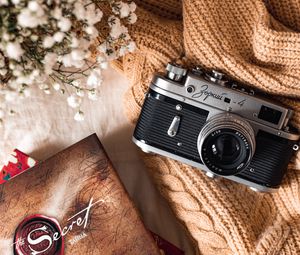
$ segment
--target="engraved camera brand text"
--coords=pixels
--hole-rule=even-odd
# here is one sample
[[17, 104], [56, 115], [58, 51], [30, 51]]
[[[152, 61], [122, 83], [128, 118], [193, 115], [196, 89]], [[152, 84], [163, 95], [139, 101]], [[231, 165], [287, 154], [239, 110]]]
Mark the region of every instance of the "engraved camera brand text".
[[216, 94], [218, 93], [213, 93], [213, 92], [208, 90], [209, 85], [202, 85], [200, 91], [193, 94], [192, 97], [193, 98], [202, 98], [204, 102], [208, 97], [211, 97], [215, 99], [222, 100], [223, 98], [226, 94], [227, 93]]

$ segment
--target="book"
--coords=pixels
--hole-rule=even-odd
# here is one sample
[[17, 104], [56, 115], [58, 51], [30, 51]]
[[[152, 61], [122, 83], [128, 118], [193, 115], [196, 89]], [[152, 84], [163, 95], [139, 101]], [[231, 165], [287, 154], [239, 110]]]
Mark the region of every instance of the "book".
[[184, 255], [184, 252], [174, 245], [155, 233], [151, 231], [150, 232], [154, 239], [162, 254], [163, 255]]
[[[9, 158], [7, 162], [2, 168], [0, 171], [1, 174], [0, 183], [1, 184], [20, 174], [29, 169], [36, 164], [37, 164], [37, 161], [23, 152], [17, 149], [13, 149], [15, 150], [11, 153]], [[149, 230], [148, 230], [154, 239], [156, 244], [158, 247], [161, 254], [168, 255], [182, 255], [185, 253], [184, 252], [171, 243], [167, 241], [163, 238], [155, 233]], [[78, 240], [81, 238], [77, 238]]]
[[14, 177], [20, 174], [24, 171], [31, 167], [32, 167], [36, 164], [35, 160], [24, 153], [17, 149], [15, 149], [10, 155], [9, 159], [8, 159], [6, 164], [1, 168], [0, 169], [0, 184], [4, 183]]
[[119, 179], [97, 136], [94, 134], [31, 168], [20, 175], [0, 185], [0, 248], [1, 254], [9, 255], [14, 254], [50, 255], [70, 254], [74, 255], [105, 254], [136, 254], [143, 255], [160, 254], [154, 240], [144, 226], [134, 206]]

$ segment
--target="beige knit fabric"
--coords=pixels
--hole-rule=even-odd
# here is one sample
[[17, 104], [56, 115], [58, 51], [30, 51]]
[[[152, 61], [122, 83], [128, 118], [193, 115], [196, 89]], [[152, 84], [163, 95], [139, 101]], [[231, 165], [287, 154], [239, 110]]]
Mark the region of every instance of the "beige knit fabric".
[[[200, 65], [210, 68], [218, 68], [234, 78], [251, 86], [261, 89], [295, 110], [293, 124], [300, 129], [300, 4], [299, 0], [188, 0], [183, 1], [169, 0], [138, 0], [138, 21], [132, 29], [131, 34], [137, 43], [138, 51], [125, 57], [118, 65], [131, 80], [132, 87], [124, 100], [128, 115], [132, 121], [136, 122], [148, 86], [154, 72], [163, 70], [167, 62], [174, 59], [180, 59], [188, 65]], [[169, 202], [175, 213], [184, 225], [195, 242], [195, 253], [216, 255], [245, 254], [275, 255], [280, 254], [300, 254], [300, 154], [296, 157], [290, 165], [282, 186], [276, 194], [258, 194], [239, 184], [223, 179], [215, 181], [208, 178], [199, 170], [164, 157], [142, 154], [159, 189]]]

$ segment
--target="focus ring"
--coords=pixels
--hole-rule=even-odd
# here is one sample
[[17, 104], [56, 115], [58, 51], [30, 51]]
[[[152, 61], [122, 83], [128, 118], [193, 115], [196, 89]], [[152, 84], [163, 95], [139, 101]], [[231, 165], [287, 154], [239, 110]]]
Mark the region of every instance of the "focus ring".
[[[198, 137], [198, 149], [202, 162], [211, 170], [206, 161], [202, 156], [203, 149], [206, 150], [210, 148], [203, 148], [207, 146], [206, 139], [211, 139], [208, 137], [214, 136], [214, 132], [215, 133], [222, 130], [227, 129], [234, 131], [243, 141], [246, 147], [249, 148], [249, 152], [250, 152], [248, 160], [244, 167], [246, 167], [250, 161], [254, 153], [256, 145], [254, 132], [251, 126], [247, 121], [236, 115], [228, 113], [223, 113], [214, 116], [207, 121], [203, 127]], [[209, 161], [210, 165], [212, 163]]]

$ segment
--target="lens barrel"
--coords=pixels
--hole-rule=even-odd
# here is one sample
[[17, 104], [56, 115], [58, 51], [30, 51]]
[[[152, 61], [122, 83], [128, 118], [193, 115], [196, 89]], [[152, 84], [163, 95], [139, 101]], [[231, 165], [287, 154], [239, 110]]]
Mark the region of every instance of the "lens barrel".
[[203, 164], [211, 171], [219, 175], [223, 175], [225, 176], [237, 174], [246, 168], [249, 164], [254, 154], [256, 145], [254, 132], [251, 126], [248, 122], [237, 115], [228, 113], [223, 113], [214, 116], [207, 121], [203, 127], [198, 137], [198, 151]]

